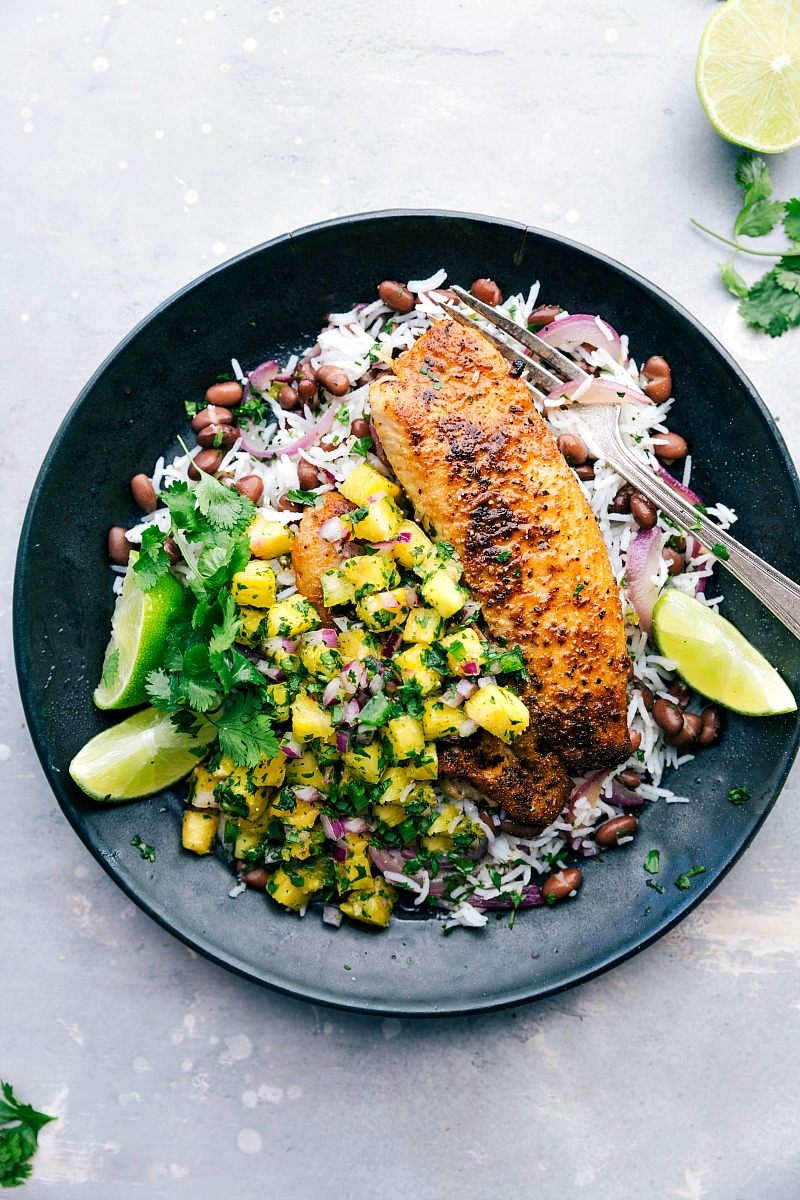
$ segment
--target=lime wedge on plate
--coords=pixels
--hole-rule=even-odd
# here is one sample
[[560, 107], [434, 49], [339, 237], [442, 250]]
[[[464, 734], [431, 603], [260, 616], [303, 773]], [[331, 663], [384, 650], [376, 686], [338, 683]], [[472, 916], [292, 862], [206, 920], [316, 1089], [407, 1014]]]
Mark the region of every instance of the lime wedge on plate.
[[95, 736], [81, 749], [70, 764], [70, 775], [82, 790], [94, 799], [104, 801], [120, 801], [146, 797], [161, 791], [182, 779], [197, 765], [202, 755], [197, 753], [217, 737], [217, 728], [205, 721], [199, 740], [177, 730], [169, 716], [153, 708], [146, 708]]
[[147, 592], [138, 587], [131, 562], [124, 579], [112, 618], [112, 634], [105, 653], [101, 680], [94, 692], [94, 701], [98, 708], [105, 710], [126, 708], [144, 703], [149, 699], [144, 685], [147, 674], [162, 663], [169, 619], [180, 611], [184, 603], [184, 593], [180, 584], [170, 575], [165, 575]]
[[701, 40], [696, 76], [699, 95], [711, 123], [719, 134], [735, 144], [765, 153], [778, 153], [800, 144], [800, 0], [727, 0], [708, 21]]
[[797, 704], [791, 691], [774, 668], [731, 623], [701, 602], [676, 588], [668, 588], [660, 597], [653, 608], [653, 632], [660, 652], [677, 663], [678, 673], [691, 688], [710, 700], [745, 715], [764, 716], [796, 711]]

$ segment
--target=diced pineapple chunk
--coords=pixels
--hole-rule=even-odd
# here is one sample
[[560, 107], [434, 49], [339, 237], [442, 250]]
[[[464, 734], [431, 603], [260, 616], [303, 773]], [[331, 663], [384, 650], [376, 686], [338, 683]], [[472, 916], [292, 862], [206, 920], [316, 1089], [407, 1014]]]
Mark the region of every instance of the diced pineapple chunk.
[[464, 720], [464, 716], [460, 708], [453, 708], [433, 698], [424, 701], [424, 711], [422, 721], [425, 738], [431, 741], [457, 734], [460, 727]]
[[257, 559], [252, 559], [243, 570], [235, 573], [232, 579], [232, 594], [238, 605], [249, 606], [261, 609], [269, 608], [275, 604], [276, 584], [274, 572], [268, 564]]
[[445, 619], [449, 618], [462, 608], [468, 596], [467, 591], [456, 583], [444, 567], [440, 567], [424, 580], [420, 587], [421, 594], [428, 604], [432, 607]]
[[405, 625], [403, 632], [403, 640], [410, 643], [429, 645], [438, 639], [443, 627], [442, 617], [432, 608], [421, 606], [412, 610]]
[[266, 615], [263, 609], [252, 607], [241, 607], [237, 614], [240, 624], [237, 640], [251, 647], [255, 647], [266, 634]]
[[449, 803], [445, 803], [435, 817], [428, 829], [428, 835], [446, 834], [451, 835], [451, 826], [453, 826], [452, 832], [455, 832], [456, 825], [453, 825], [461, 820], [462, 814], [460, 810], [455, 804]]
[[270, 806], [269, 812], [271, 817], [276, 818], [297, 829], [310, 829], [316, 822], [321, 812], [317, 805], [295, 798], [295, 807], [289, 810], [274, 804]]
[[339, 569], [330, 569], [323, 572], [320, 578], [323, 600], [326, 607], [334, 607], [352, 602], [354, 598], [354, 588]]
[[345, 664], [355, 661], [362, 661], [369, 657], [380, 657], [381, 651], [381, 642], [374, 634], [361, 629], [352, 629], [339, 632], [339, 646], [342, 659]]
[[422, 848], [430, 853], [445, 853], [452, 849], [454, 845], [453, 838], [448, 835], [441, 835], [424, 836], [420, 838], [420, 844]]
[[187, 802], [196, 808], [218, 808], [219, 803], [214, 794], [214, 788], [221, 778], [211, 774], [205, 766], [197, 766], [190, 776]]
[[310, 830], [298, 829], [288, 826], [285, 830], [285, 840], [280, 852], [282, 860], [288, 863], [292, 860], [307, 860], [317, 849], [311, 840], [312, 834]]
[[301, 649], [300, 654], [300, 659], [303, 665], [309, 673], [322, 679], [329, 680], [339, 673], [342, 668], [342, 661], [338, 651], [329, 647], [324, 643], [305, 643]]
[[474, 628], [470, 626], [442, 638], [440, 643], [447, 655], [448, 666], [453, 674], [470, 677], [477, 677], [485, 664], [487, 655], [487, 645]]
[[387, 723], [381, 731], [385, 743], [393, 761], [398, 762], [407, 758], [411, 755], [419, 754], [424, 750], [425, 744], [422, 722], [412, 716], [405, 714], [394, 718]]
[[346, 560], [341, 571], [346, 581], [352, 585], [357, 600], [370, 593], [384, 591], [399, 586], [400, 576], [391, 555], [379, 553], [372, 555], [356, 555]]
[[426, 647], [418, 643], [394, 655], [393, 660], [394, 665], [400, 670], [403, 680], [407, 682], [412, 680], [416, 682], [423, 696], [429, 695], [440, 687], [441, 677], [439, 673], [428, 666], [424, 658]]
[[286, 779], [288, 783], [298, 787], [315, 787], [321, 790], [327, 791], [327, 786], [323, 775], [319, 767], [317, 757], [309, 751], [305, 751], [299, 759], [289, 760], [286, 767]]
[[286, 761], [283, 754], [279, 754], [272, 759], [263, 754], [260, 761], [252, 770], [252, 781], [255, 787], [264, 788], [280, 786], [284, 779], [286, 771]]
[[239, 827], [234, 844], [234, 858], [242, 859], [250, 852], [257, 849], [261, 845], [264, 835], [262, 831], [247, 824]]
[[271, 521], [259, 513], [248, 529], [248, 534], [251, 554], [261, 559], [272, 559], [289, 552], [293, 546], [294, 534], [287, 527], [276, 521]]
[[275, 901], [291, 909], [297, 910], [305, 907], [311, 895], [326, 885], [326, 871], [321, 867], [310, 863], [297, 867], [278, 867], [271, 877], [266, 889]]
[[343, 755], [343, 761], [358, 777], [371, 784], [375, 784], [379, 781], [383, 767], [383, 761], [378, 741], [366, 746], [355, 746]]
[[387, 631], [405, 623], [409, 611], [405, 589], [401, 587], [390, 591], [380, 592], [365, 596], [357, 602], [356, 609], [359, 617], [369, 629], [376, 631]]
[[346, 834], [344, 839], [346, 846], [347, 856], [343, 862], [334, 862], [333, 866], [338, 890], [340, 894], [353, 890], [370, 889], [372, 885], [372, 864], [367, 852], [368, 844], [368, 839], [362, 835]]
[[438, 802], [438, 798], [434, 789], [430, 784], [422, 783], [418, 783], [408, 800], [424, 805], [431, 810], [435, 809]]
[[198, 855], [204, 855], [210, 853], [213, 848], [219, 822], [219, 814], [215, 811], [196, 812], [191, 810], [185, 810], [182, 817], [182, 845], [184, 849], [191, 851]]
[[383, 774], [381, 782], [380, 801], [385, 804], [402, 804], [407, 797], [408, 790], [413, 783], [413, 776], [410, 770], [405, 767], [392, 766], [386, 769]]
[[466, 701], [464, 708], [466, 715], [480, 726], [508, 744], [528, 727], [530, 719], [529, 711], [521, 699], [508, 689], [490, 684], [479, 690]]
[[[408, 569], [428, 573], [433, 567], [435, 552], [434, 545], [417, 523], [405, 519], [401, 524], [392, 549], [392, 553], [398, 562]], [[408, 535], [408, 540], [400, 540], [404, 535]]]
[[317, 739], [326, 740], [332, 737], [334, 732], [331, 716], [311, 697], [303, 692], [296, 697], [291, 706], [292, 716], [292, 730], [293, 738], [300, 742], [307, 742]]
[[282, 683], [269, 684], [264, 690], [265, 705], [276, 721], [283, 722], [289, 719], [290, 711], [290, 694], [287, 685]]
[[384, 927], [388, 926], [396, 894], [394, 889], [379, 875], [371, 884], [371, 890], [363, 890], [340, 903], [341, 910], [348, 916], [363, 923]]
[[402, 804], [388, 803], [377, 803], [373, 805], [373, 814], [380, 820], [391, 827], [395, 827], [403, 822], [407, 816], [406, 810]]
[[302, 596], [296, 595], [273, 605], [267, 616], [267, 632], [269, 637], [295, 637], [302, 633], [319, 628], [320, 618], [314, 606]]
[[[360, 520], [352, 522], [352, 527], [356, 537], [369, 542], [381, 542], [393, 540], [400, 530], [403, 518], [401, 510], [386, 494], [368, 502], [366, 514]], [[355, 512], [360, 513], [364, 509], [360, 509]]]
[[412, 778], [416, 780], [436, 779], [438, 775], [438, 753], [435, 743], [429, 741], [420, 755], [414, 757], [411, 764], [411, 770]]
[[398, 486], [376, 471], [366, 463], [362, 463], [355, 469], [339, 487], [340, 493], [347, 499], [358, 506], [364, 505], [369, 497], [381, 491], [395, 499], [400, 496], [401, 490]]

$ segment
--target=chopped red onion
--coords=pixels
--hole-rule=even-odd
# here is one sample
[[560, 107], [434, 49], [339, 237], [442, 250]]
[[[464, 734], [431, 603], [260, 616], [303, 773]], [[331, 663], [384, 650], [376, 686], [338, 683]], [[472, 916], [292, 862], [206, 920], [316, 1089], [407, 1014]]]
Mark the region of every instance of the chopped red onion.
[[345, 861], [347, 857], [347, 847], [337, 843], [330, 849], [330, 854], [331, 858], [340, 863]]
[[482, 688], [491, 685], [496, 685], [496, 676], [492, 675], [486, 675], [479, 678], [478, 683], [478, 687]]
[[554, 321], [539, 330], [537, 336], [553, 347], [559, 348], [568, 343], [587, 344], [593, 347], [605, 349], [616, 362], [622, 358], [622, 350], [620, 336], [609, 324], [601, 319], [600, 326], [596, 317], [589, 314], [574, 314]]
[[[659, 465], [656, 472], [665, 482], [693, 505], [702, 504], [700, 497], [691, 489], [669, 473], [663, 466]], [[704, 576], [695, 581], [695, 594], [704, 594], [708, 580]], [[693, 558], [699, 554], [702, 547], [695, 537], [689, 539], [691, 543], [689, 554]]]
[[329, 707], [339, 699], [342, 686], [340, 678], [336, 676], [327, 684], [322, 694], [322, 707], [325, 708]]
[[652, 582], [652, 576], [659, 570], [664, 535], [662, 530], [656, 526], [649, 529], [640, 528], [631, 542], [628, 551], [626, 567], [626, 587], [628, 596], [639, 620], [640, 627], [650, 636], [652, 628], [652, 617], [653, 609], [660, 592], [660, 587]]
[[401, 632], [397, 630], [393, 630], [388, 635], [384, 644], [382, 655], [383, 658], [389, 658], [394, 653], [401, 642], [402, 638]]
[[315, 786], [303, 786], [305, 787], [295, 788], [294, 791], [296, 798], [306, 803], [319, 803], [323, 798], [322, 794]]
[[271, 447], [265, 450], [247, 447], [243, 440], [241, 448], [255, 457], [266, 458], [270, 459], [296, 453], [301, 450], [308, 448], [332, 428], [336, 414], [333, 406], [331, 406], [313, 428], [303, 436], [277, 449]]
[[508, 910], [517, 907], [532, 907], [544, 905], [544, 899], [540, 888], [534, 884], [528, 884], [521, 889], [521, 898], [517, 906], [509, 895], [505, 894], [495, 898], [486, 899], [472, 895], [467, 898], [469, 904], [481, 910]]
[[337, 928], [341, 927], [343, 916], [341, 909], [333, 905], [324, 905], [322, 912], [322, 922]]
[[303, 753], [302, 748], [298, 743], [290, 741], [280, 745], [280, 749], [284, 756], [292, 760], [297, 760], [301, 758]]
[[389, 591], [382, 593], [382, 602], [385, 609], [396, 609], [400, 607], [400, 601]]
[[353, 834], [361, 834], [370, 831], [371, 827], [363, 817], [357, 816], [345, 818], [343, 822], [346, 831]]
[[401, 874], [403, 873], [406, 861], [398, 850], [384, 849], [380, 849], [372, 845], [368, 846], [368, 853], [369, 857], [382, 873], [389, 871]]
[[462, 679], [457, 682], [455, 690], [461, 699], [468, 699], [478, 690], [477, 685], [471, 681], [466, 679]]
[[545, 399], [551, 403], [563, 399], [579, 404], [618, 404], [631, 400], [648, 405], [652, 403], [646, 395], [611, 379], [590, 376], [585, 380], [570, 380], [548, 394]]
[[338, 634], [336, 630], [331, 628], [324, 628], [320, 630], [321, 641], [329, 648], [338, 649], [339, 643]]
[[471, 736], [478, 728], [478, 724], [473, 719], [466, 718], [459, 727], [458, 734], [460, 738], [465, 738]]
[[275, 380], [280, 368], [280, 366], [277, 360], [267, 360], [261, 364], [249, 373], [249, 382], [250, 386], [260, 393], [266, 392]]
[[349, 533], [348, 529], [337, 515], [325, 521], [319, 528], [319, 536], [324, 540], [331, 542], [335, 542], [345, 539]]
[[370, 694], [375, 695], [384, 688], [385, 684], [384, 680], [381, 674], [376, 672], [369, 681], [368, 688]]
[[377, 542], [370, 542], [369, 545], [374, 549], [382, 553], [390, 553], [395, 545], [395, 541], [381, 541]]
[[465, 676], [480, 676], [480, 668], [478, 663], [474, 661], [465, 662], [463, 669]]
[[464, 698], [458, 690], [458, 685], [443, 692], [439, 698], [443, 704], [454, 709], [460, 706], [463, 702]]
[[360, 703], [356, 698], [352, 699], [344, 706], [342, 716], [342, 723], [346, 725], [356, 725], [361, 707]]
[[413, 608], [419, 606], [419, 596], [415, 589], [409, 587], [405, 587], [406, 597], [406, 601], [409, 608]]
[[382, 490], [367, 497], [365, 501], [365, 505], [371, 505], [376, 503], [387, 496], [386, 491]]
[[326, 813], [322, 813], [320, 817], [321, 826], [327, 838], [333, 841], [336, 841], [344, 836], [345, 830], [343, 822], [338, 818], [331, 818]]
[[273, 682], [280, 682], [284, 680], [285, 676], [284, 672], [277, 667], [266, 663], [262, 663], [258, 665], [258, 670]]
[[611, 790], [610, 803], [626, 808], [633, 808], [642, 806], [644, 802], [643, 797], [637, 792], [625, 786], [616, 778], [612, 778], [611, 783]]
[[404, 530], [399, 533], [395, 539], [395, 544], [410, 544], [412, 536], [409, 530]]
[[348, 731], [339, 728], [336, 733], [335, 744], [336, 751], [341, 754], [347, 753], [349, 749], [350, 735]]
[[366, 746], [372, 743], [376, 734], [374, 727], [366, 725], [359, 725], [353, 737], [354, 744], [361, 746]]

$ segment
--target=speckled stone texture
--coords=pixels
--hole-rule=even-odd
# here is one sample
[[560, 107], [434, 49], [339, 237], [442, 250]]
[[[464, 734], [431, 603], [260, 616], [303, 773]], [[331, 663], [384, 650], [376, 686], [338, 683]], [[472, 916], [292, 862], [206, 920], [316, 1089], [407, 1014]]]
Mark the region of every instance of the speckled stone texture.
[[[718, 249], [688, 224], [692, 215], [725, 232], [735, 211], [734, 150], [713, 134], [694, 95], [694, 56], [713, 0], [564, 1], [416, 0], [393, 6], [354, 0], [238, 0], [6, 0], [0, 7], [3, 58], [3, 247], [2, 652], [3, 914], [0, 924], [0, 1072], [24, 1098], [60, 1117], [44, 1133], [33, 1180], [22, 1194], [35, 1200], [133, 1197], [356, 1200], [582, 1196], [615, 1199], [796, 1200], [799, 1190], [797, 1083], [800, 1072], [800, 827], [797, 770], [751, 850], [705, 904], [659, 944], [597, 981], [537, 1006], [474, 1019], [412, 1022], [346, 1016], [264, 992], [195, 957], [130, 905], [73, 836], [48, 790], [23, 723], [11, 658], [10, 599], [16, 539], [35, 472], [62, 417], [84, 382], [123, 335], [160, 300], [219, 261], [281, 232], [334, 215], [393, 206], [446, 207], [498, 215], [563, 232], [624, 261], [685, 303], [736, 355], [777, 417], [794, 455], [800, 454], [799, 332], [774, 342], [747, 334], [717, 277]], [[777, 193], [787, 196], [800, 175], [796, 152], [771, 163]]]

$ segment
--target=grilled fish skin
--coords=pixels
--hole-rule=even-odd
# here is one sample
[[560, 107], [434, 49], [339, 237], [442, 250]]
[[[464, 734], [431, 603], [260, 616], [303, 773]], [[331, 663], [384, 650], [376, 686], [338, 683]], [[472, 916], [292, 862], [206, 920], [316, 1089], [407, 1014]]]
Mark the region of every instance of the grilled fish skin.
[[372, 417], [384, 450], [420, 520], [458, 548], [464, 567], [465, 581], [481, 604], [490, 633], [521, 646], [531, 678], [525, 698], [531, 714], [531, 727], [518, 748], [554, 751], [575, 776], [618, 764], [631, 752], [627, 726], [626, 686], [630, 671], [619, 594], [600, 530], [577, 481], [539, 415], [525, 384], [510, 374], [510, 365], [480, 333], [446, 319], [433, 327], [395, 361], [396, 376], [374, 382], [369, 392]]
[[324, 605], [320, 579], [324, 571], [340, 567], [342, 558], [332, 544], [321, 537], [320, 528], [328, 520], [352, 510], [354, 506], [337, 491], [325, 492], [322, 504], [314, 508], [305, 508], [291, 549], [292, 565], [296, 575], [296, 585], [299, 592], [315, 606], [325, 626], [333, 625], [331, 612]]
[[459, 744], [440, 743], [438, 753], [439, 777], [461, 779], [471, 784], [489, 800], [501, 806], [523, 824], [544, 827], [552, 822], [568, 802], [572, 785], [561, 761], [555, 754], [535, 752], [525, 757], [520, 756], [492, 735], [482, 732]]

